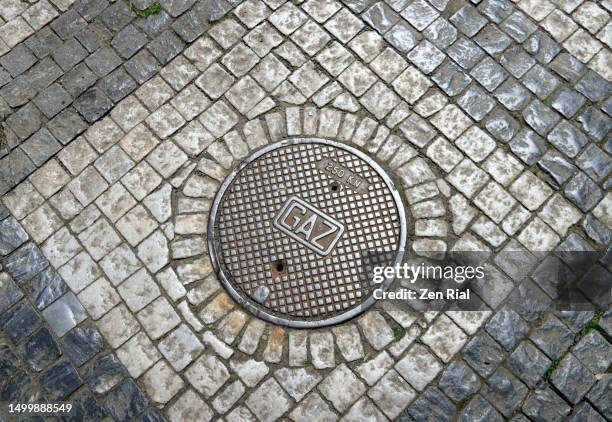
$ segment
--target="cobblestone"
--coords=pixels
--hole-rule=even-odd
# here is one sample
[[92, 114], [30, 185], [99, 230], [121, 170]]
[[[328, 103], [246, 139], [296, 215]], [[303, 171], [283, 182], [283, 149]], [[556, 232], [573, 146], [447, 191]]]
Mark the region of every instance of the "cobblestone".
[[[534, 265], [550, 250], [609, 243], [608, 199], [609, 145], [600, 142], [609, 132], [606, 31], [608, 14], [596, 3], [483, 1], [470, 4], [435, 1], [392, 2], [310, 1], [300, 4], [249, 0], [241, 4], [161, 1], [161, 13], [137, 19], [122, 2], [33, 3], [0, 13], [9, 22], [0, 27], [0, 108], [9, 149], [0, 151], [1, 228], [0, 251], [2, 262], [0, 312], [17, 308], [25, 323], [0, 314], [3, 330], [34, 349], [46, 349], [35, 338], [48, 323], [55, 335], [69, 329], [56, 346], [66, 349], [70, 364], [45, 363], [42, 378], [11, 374], [0, 396], [34, 395], [46, 386], [52, 395], [65, 396], [78, 385], [77, 371], [87, 385], [78, 389], [78, 411], [97, 416], [185, 419], [351, 419], [360, 413], [376, 420], [431, 417], [500, 420], [518, 410], [532, 419], [575, 414], [606, 415], [604, 378], [596, 384], [592, 374], [606, 371], [607, 340], [593, 331], [573, 339], [594, 315], [591, 311], [580, 318], [548, 312], [556, 287], [545, 282], [545, 266], [531, 277], [496, 258], [501, 270], [490, 268], [494, 290], [481, 285], [474, 290], [492, 310], [473, 319], [461, 314], [420, 313], [407, 319], [385, 308], [321, 333], [287, 330], [265, 325], [232, 303], [213, 274], [201, 236], [205, 234], [210, 201], [226, 175], [249, 151], [286, 136], [317, 135], [354, 143], [388, 163], [412, 209], [411, 249], [418, 251], [475, 248], [496, 252], [524, 246], [535, 254]], [[33, 258], [33, 268], [17, 268], [36, 254], [26, 241], [38, 244], [48, 262]], [[92, 358], [109, 344], [127, 369], [114, 356]], [[24, 295], [41, 311], [17, 305]], [[160, 411], [145, 408], [147, 402], [167, 405]], [[228, 11], [233, 16], [211, 23]]]

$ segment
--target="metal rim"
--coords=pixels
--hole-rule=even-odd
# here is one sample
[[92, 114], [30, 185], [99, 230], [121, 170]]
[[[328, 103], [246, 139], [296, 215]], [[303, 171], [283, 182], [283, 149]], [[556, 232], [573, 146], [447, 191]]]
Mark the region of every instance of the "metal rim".
[[[384, 169], [367, 154], [351, 146], [339, 142], [326, 139], [298, 137], [299, 138], [289, 138], [260, 148], [246, 158], [227, 175], [216, 194], [209, 213], [209, 217], [207, 239], [209, 255], [215, 272], [218, 278], [234, 300], [259, 318], [276, 324], [296, 328], [319, 328], [324, 326], [337, 324], [350, 319], [362, 313], [376, 302], [375, 298], [371, 295], [359, 305], [339, 315], [323, 319], [311, 321], [303, 321], [272, 315], [264, 311], [256, 306], [238, 292], [227, 278], [220, 265], [217, 254], [217, 250], [214, 239], [215, 233], [216, 215], [227, 189], [233, 183], [237, 176], [246, 166], [267, 153], [287, 146], [305, 143], [327, 145], [342, 149], [357, 156], [373, 168], [384, 181], [394, 200], [399, 217], [400, 227], [400, 232], [398, 249], [394, 264], [400, 264], [404, 255], [407, 237], [407, 231], [406, 216], [401, 197], [393, 181]], [[385, 290], [394, 279], [390, 278], [381, 283]]]

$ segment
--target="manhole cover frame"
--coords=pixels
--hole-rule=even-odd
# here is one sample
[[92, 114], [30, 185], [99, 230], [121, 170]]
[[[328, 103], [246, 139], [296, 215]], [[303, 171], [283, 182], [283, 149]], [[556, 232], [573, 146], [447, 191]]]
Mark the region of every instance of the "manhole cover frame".
[[[221, 267], [215, 243], [215, 227], [219, 208], [227, 190], [232, 184], [241, 171], [257, 159], [274, 150], [297, 144], [321, 144], [335, 147], [346, 151], [365, 161], [382, 178], [394, 200], [399, 220], [400, 230], [396, 256], [393, 265], [400, 264], [404, 256], [407, 239], [407, 223], [405, 210], [401, 196], [393, 181], [385, 169], [367, 154], [352, 146], [339, 142], [323, 138], [301, 137], [291, 137], [269, 144], [254, 151], [242, 161], [227, 175], [217, 191], [210, 209], [207, 230], [207, 237], [208, 251], [215, 273], [225, 289], [234, 300], [258, 318], [275, 324], [293, 328], [318, 328], [338, 324], [353, 318], [369, 309], [376, 301], [372, 293], [363, 301], [343, 313], [326, 318], [312, 321], [287, 318], [272, 314], [273, 310], [267, 311], [255, 305], [245, 296], [236, 290]], [[393, 278], [388, 278], [380, 284], [380, 288], [386, 289], [393, 282]]]

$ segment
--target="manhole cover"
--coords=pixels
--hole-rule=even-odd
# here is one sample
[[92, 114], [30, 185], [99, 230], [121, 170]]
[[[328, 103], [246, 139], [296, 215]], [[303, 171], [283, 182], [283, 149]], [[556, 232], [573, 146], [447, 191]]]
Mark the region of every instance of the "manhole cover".
[[341, 322], [358, 314], [374, 303], [372, 295], [373, 284], [369, 281], [363, 266], [365, 254], [369, 251], [390, 252], [397, 263], [401, 260], [406, 238], [405, 216], [400, 197], [391, 180], [380, 166], [357, 150], [339, 143], [319, 139], [301, 138], [282, 141], [259, 150], [242, 162], [224, 181], [213, 203], [208, 233], [209, 248], [214, 266], [221, 281], [233, 297], [260, 318], [292, 327], [317, 327]]

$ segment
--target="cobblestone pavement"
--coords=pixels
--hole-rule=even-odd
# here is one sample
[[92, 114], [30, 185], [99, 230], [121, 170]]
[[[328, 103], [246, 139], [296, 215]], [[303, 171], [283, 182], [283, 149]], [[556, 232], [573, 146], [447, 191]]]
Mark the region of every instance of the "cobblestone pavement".
[[[0, 109], [3, 116], [0, 165], [0, 401], [68, 400], [76, 404], [73, 420], [224, 420], [293, 421], [374, 420], [611, 420], [612, 314], [607, 300], [585, 294], [597, 311], [557, 311], [550, 305], [555, 298], [554, 273], [610, 284], [612, 223], [611, 163], [611, 1], [570, 0], [388, 0], [226, 1], [162, 0], [161, 8], [149, 1], [0, 0]], [[233, 302], [213, 274], [205, 239], [210, 203], [226, 174], [252, 151], [278, 139], [310, 134], [357, 146], [383, 164], [400, 187], [409, 221], [409, 248], [418, 253], [474, 250], [489, 253], [489, 282], [477, 291], [485, 310], [476, 312], [373, 309], [346, 323], [321, 330], [288, 330], [261, 321]], [[585, 274], [567, 251], [607, 250], [607, 254]], [[501, 258], [508, 250], [523, 255], [521, 267]]]

